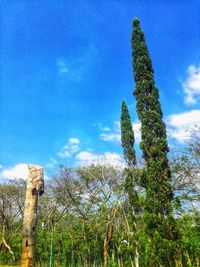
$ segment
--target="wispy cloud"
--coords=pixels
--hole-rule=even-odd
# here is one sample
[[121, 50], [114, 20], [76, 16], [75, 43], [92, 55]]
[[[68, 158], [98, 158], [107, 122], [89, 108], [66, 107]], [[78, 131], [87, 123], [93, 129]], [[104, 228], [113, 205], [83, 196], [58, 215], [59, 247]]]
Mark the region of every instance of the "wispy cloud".
[[[120, 166], [124, 164], [124, 162], [121, 155], [113, 151], [108, 151], [103, 153], [93, 152], [93, 150], [85, 149], [80, 150], [82, 146], [79, 138], [73, 137], [68, 139], [66, 144], [65, 144], [56, 155], [60, 158], [70, 158], [74, 165], [82, 165], [80, 166], [91, 164], [105, 164], [118, 165]], [[179, 143], [183, 143], [190, 138], [190, 130], [196, 125], [200, 124], [200, 109], [195, 109], [193, 110], [176, 114], [172, 114], [164, 118], [167, 126], [168, 135], [170, 142], [174, 140], [178, 141]], [[94, 125], [100, 129], [100, 137], [102, 141], [109, 142], [114, 142], [120, 146], [121, 141], [120, 126], [120, 121], [115, 121], [112, 127], [104, 126], [99, 123]], [[132, 124], [134, 132], [136, 144], [141, 141], [141, 134], [140, 132], [141, 124], [138, 122]], [[59, 159], [56, 160], [52, 158], [46, 166], [50, 168], [55, 166]]]
[[100, 130], [101, 132], [100, 137], [103, 141], [110, 142], [115, 142], [120, 143], [121, 141], [120, 126], [120, 122], [115, 120], [114, 125], [112, 129], [106, 126], [107, 127], [102, 127], [101, 125]]
[[168, 135], [171, 138], [176, 140], [181, 143], [184, 143], [186, 140], [190, 139], [190, 130], [196, 126], [194, 125], [200, 125], [200, 109], [195, 109], [197, 110], [193, 110], [177, 114], [173, 114], [167, 117], [166, 120]]
[[81, 141], [77, 138], [69, 138], [69, 143], [72, 144], [79, 144], [80, 142]]
[[103, 134], [102, 132], [100, 136], [102, 140], [110, 142], [116, 142], [120, 143], [121, 139], [121, 134], [117, 132], [111, 131], [107, 132], [103, 132]]
[[[88, 149], [81, 150], [81, 144], [79, 139], [74, 137], [75, 138], [69, 138], [67, 142], [57, 154], [59, 157], [64, 158], [70, 158], [75, 166], [86, 166], [92, 164], [100, 164], [105, 165], [107, 164], [115, 166], [121, 166], [121, 167], [125, 164], [121, 155], [115, 152], [111, 152], [109, 151], [101, 153], [97, 153], [92, 151], [94, 150], [88, 148]], [[98, 124], [98, 127], [102, 127], [102, 128], [106, 133], [106, 131], [110, 131], [109, 127], [104, 127], [103, 128], [101, 124]]]
[[[100, 129], [101, 131], [100, 138], [105, 141], [109, 142], [113, 142], [120, 143], [121, 141], [121, 136], [120, 123], [121, 122], [117, 121], [113, 123], [115, 124], [114, 125], [112, 129], [108, 127], [101, 127]], [[140, 125], [141, 126], [139, 122], [135, 123], [132, 123], [132, 125], [134, 133], [136, 143], [139, 143], [141, 139], [140, 129]]]
[[95, 47], [91, 42], [84, 50], [84, 51], [77, 55], [78, 54], [70, 56], [72, 57], [59, 59], [57, 62], [58, 66], [58, 70], [59, 74], [66, 78], [70, 81], [78, 83], [88, 76], [89, 72], [93, 66], [96, 60], [97, 52], [97, 51]]
[[120, 154], [113, 152], [106, 152], [102, 154], [93, 153], [88, 151], [82, 151], [76, 155], [77, 164], [83, 166], [85, 166], [91, 164], [100, 164], [102, 165], [107, 164], [115, 166], [119, 166], [123, 167], [124, 166], [124, 162]]
[[57, 160], [53, 158], [50, 158], [49, 162], [45, 165], [47, 168], [54, 168], [56, 166], [57, 162]]
[[[189, 111], [175, 114], [172, 114], [166, 117], [165, 116], [165, 120], [167, 128], [168, 137], [177, 141], [180, 143], [183, 143], [190, 138], [190, 130], [196, 126], [194, 125], [200, 125], [200, 109], [194, 109]], [[117, 120], [114, 124], [113, 128], [106, 127], [102, 127], [101, 123], [99, 126], [101, 132], [100, 137], [103, 141], [121, 143], [120, 122], [118, 121]], [[132, 123], [135, 138], [135, 142], [138, 143], [141, 141], [141, 133], [140, 131], [141, 125], [138, 121], [137, 123]]]
[[191, 105], [197, 104], [200, 99], [200, 66], [190, 65], [187, 70], [188, 76], [185, 82], [182, 84], [185, 95], [185, 99], [184, 99], [186, 104]]
[[57, 153], [59, 157], [65, 158], [69, 158], [79, 151], [80, 149], [80, 142], [78, 138], [69, 138], [67, 144], [64, 145], [58, 153]]
[[61, 61], [58, 62], [59, 67], [59, 71], [61, 74], [65, 74], [68, 73], [69, 70], [66, 63], [61, 60]]
[[[121, 166], [121, 167], [125, 164], [121, 155], [115, 152], [111, 152], [109, 151], [101, 153], [97, 153], [90, 149], [86, 149], [82, 150], [80, 149], [81, 145], [80, 140], [77, 138], [69, 138], [66, 144], [62, 147], [61, 151], [57, 153], [58, 156], [62, 158], [69, 158], [73, 161], [73, 165], [78, 166], [86, 166], [92, 164], [99, 164], [104, 165], [108, 164], [114, 166]], [[97, 125], [100, 126], [105, 131], [109, 131], [111, 130], [107, 127], [102, 127], [102, 125]]]

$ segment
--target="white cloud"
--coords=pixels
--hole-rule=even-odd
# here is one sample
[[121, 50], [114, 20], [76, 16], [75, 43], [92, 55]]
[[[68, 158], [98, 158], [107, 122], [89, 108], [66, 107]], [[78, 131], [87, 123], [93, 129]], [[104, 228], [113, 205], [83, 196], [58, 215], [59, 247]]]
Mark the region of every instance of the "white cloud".
[[[107, 127], [101, 128], [102, 133], [100, 135], [101, 139], [105, 141], [112, 142], [122, 143], [121, 142], [121, 135], [120, 122], [118, 121], [117, 120], [114, 124], [113, 130]], [[135, 123], [132, 123], [133, 131], [134, 131], [135, 141], [137, 143], [139, 143], [141, 140], [140, 128], [141, 126], [139, 122]]]
[[108, 127], [103, 127], [102, 130], [106, 132], [109, 132], [111, 129]]
[[77, 55], [78, 54], [70, 56], [72, 57], [58, 59], [57, 63], [58, 67], [58, 71], [62, 77], [65, 77], [70, 81], [78, 83], [84, 79], [86, 79], [91, 72], [91, 69], [96, 62], [97, 54], [97, 50], [95, 46], [91, 43], [87, 46], [87, 47]]
[[46, 164], [46, 167], [49, 168], [54, 168], [56, 166], [57, 162], [57, 160], [52, 158], [50, 158], [49, 163]]
[[[26, 180], [28, 176], [29, 172], [28, 168], [28, 164], [23, 163], [19, 163], [12, 167], [5, 169], [3, 169], [0, 173], [0, 180], [10, 180], [21, 179]], [[45, 180], [49, 179], [49, 177], [44, 174], [44, 178]]]
[[61, 74], [65, 74], [68, 73], [69, 70], [66, 63], [62, 61], [59, 61], [58, 63], [59, 67], [59, 71]]
[[71, 153], [73, 153], [73, 154], [79, 151], [80, 149], [79, 145], [71, 145], [70, 148]]
[[70, 144], [79, 144], [80, 142], [78, 138], [70, 138], [68, 139]]
[[23, 163], [19, 163], [21, 164], [18, 164], [13, 167], [5, 169], [0, 172], [0, 177], [4, 179], [12, 179], [10, 180], [17, 179], [27, 179], [28, 173], [28, 165]]
[[58, 151], [58, 156], [62, 157], [63, 158], [70, 158], [72, 154], [68, 151], [67, 150], [63, 150], [59, 152]]
[[107, 133], [104, 132], [103, 134], [102, 132], [100, 136], [102, 140], [110, 142], [110, 141], [113, 142], [119, 142], [120, 144], [121, 138], [121, 134], [117, 132], [113, 132], [111, 131]]
[[118, 153], [112, 152], [106, 152], [102, 154], [98, 154], [87, 151], [82, 151], [76, 155], [76, 159], [79, 165], [85, 166], [91, 164], [100, 164], [102, 165], [107, 164], [115, 166], [124, 166], [124, 163], [122, 157]]
[[70, 158], [73, 154], [77, 153], [80, 149], [80, 142], [78, 138], [69, 138], [67, 144], [65, 144], [61, 150], [57, 153], [58, 156], [64, 158]]
[[[165, 119], [167, 127], [168, 137], [176, 140], [181, 143], [183, 143], [190, 138], [190, 130], [196, 126], [194, 125], [200, 125], [200, 109], [195, 109], [185, 112], [184, 112], [177, 114], [173, 114], [166, 117]], [[113, 128], [111, 130], [110, 128], [106, 129], [101, 126], [100, 129], [101, 131], [100, 138], [105, 141], [110, 142], [114, 142], [121, 143], [120, 122], [116, 121]], [[141, 135], [140, 130], [141, 126], [140, 122], [136, 122], [138, 123], [132, 123], [135, 138], [135, 142], [138, 143], [141, 141]]]
[[195, 65], [190, 65], [188, 68], [187, 73], [188, 71], [188, 76], [186, 80], [182, 85], [185, 93], [185, 103], [190, 105], [193, 104], [197, 104], [197, 101], [200, 100], [200, 65], [199, 67], [193, 66]]
[[114, 121], [114, 126], [112, 130], [108, 127], [103, 127], [101, 126], [99, 127], [101, 131], [100, 138], [104, 141], [111, 142], [115, 142], [119, 143], [121, 142], [120, 125], [120, 124], [117, 120], [115, 123]]
[[167, 126], [168, 136], [171, 138], [175, 139], [179, 142], [182, 143], [190, 138], [190, 130], [196, 125], [200, 125], [200, 109], [195, 109], [197, 110], [193, 110], [177, 114], [173, 114], [168, 116], [166, 120]]
[[134, 133], [135, 141], [136, 143], [140, 143], [141, 141], [141, 131], [140, 133], [141, 123], [139, 122], [135, 123], [132, 123], [132, 125]]

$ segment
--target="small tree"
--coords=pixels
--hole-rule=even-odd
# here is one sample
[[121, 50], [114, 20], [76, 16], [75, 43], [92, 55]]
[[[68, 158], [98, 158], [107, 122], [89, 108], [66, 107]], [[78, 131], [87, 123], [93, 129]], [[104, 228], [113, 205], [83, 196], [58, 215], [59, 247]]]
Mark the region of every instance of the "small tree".
[[122, 102], [121, 115], [121, 144], [123, 148], [125, 160], [128, 166], [125, 170], [125, 189], [128, 195], [129, 204], [131, 212], [131, 220], [130, 220], [134, 238], [133, 243], [134, 243], [135, 253], [135, 267], [139, 266], [139, 262], [138, 241], [138, 235], [137, 218], [136, 218], [138, 211], [138, 195], [135, 187], [136, 187], [137, 182], [136, 165], [136, 160], [135, 151], [133, 146], [135, 141], [134, 136], [131, 120], [128, 109], [126, 105], [125, 101]]
[[134, 92], [137, 103], [137, 111], [141, 124], [141, 136], [142, 140], [140, 146], [143, 152], [143, 155], [146, 162], [146, 168], [143, 172], [142, 176], [146, 190], [146, 198], [144, 210], [144, 214], [145, 230], [148, 237], [148, 241], [146, 246], [147, 266], [174, 266], [175, 262], [175, 241], [177, 238], [177, 233], [175, 229], [174, 220], [172, 216], [172, 204], [173, 196], [171, 186], [170, 184], [171, 174], [168, 162], [167, 153], [169, 151], [167, 141], [166, 128], [161, 116], [163, 116], [159, 99], [159, 93], [154, 82], [154, 72], [152, 64], [146, 44], [144, 35], [141, 29], [139, 20], [136, 17], [133, 22], [133, 31], [131, 40], [132, 46], [132, 51], [134, 75], [136, 86]]
[[131, 122], [131, 120], [128, 109], [126, 105], [125, 101], [122, 102], [121, 113], [121, 144], [124, 152], [124, 156], [125, 160], [128, 165], [128, 167], [132, 167], [131, 168], [136, 165], [136, 158], [134, 148], [133, 148], [135, 140], [134, 138], [134, 134]]

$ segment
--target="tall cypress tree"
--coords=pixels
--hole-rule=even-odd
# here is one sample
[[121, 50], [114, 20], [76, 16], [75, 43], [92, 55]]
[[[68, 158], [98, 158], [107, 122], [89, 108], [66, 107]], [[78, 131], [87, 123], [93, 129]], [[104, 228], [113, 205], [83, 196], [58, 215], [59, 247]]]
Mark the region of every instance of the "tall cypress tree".
[[134, 76], [136, 86], [134, 92], [136, 99], [137, 112], [141, 123], [141, 141], [140, 146], [143, 152], [143, 156], [146, 162], [146, 168], [143, 172], [143, 181], [145, 181], [146, 195], [144, 213], [145, 231], [148, 237], [148, 241], [146, 246], [147, 266], [174, 266], [175, 258], [175, 247], [176, 233], [174, 220], [172, 214], [172, 204], [173, 196], [170, 181], [171, 175], [167, 156], [168, 148], [166, 131], [166, 127], [162, 119], [163, 116], [159, 99], [159, 93], [154, 81], [154, 71], [146, 43], [143, 31], [141, 30], [139, 21], [136, 17], [133, 22], [133, 31], [131, 40], [132, 46], [132, 52]]
[[130, 208], [130, 222], [133, 234], [132, 247], [134, 247], [135, 266], [138, 267], [139, 265], [139, 251], [138, 236], [137, 215], [139, 206], [139, 202], [138, 195], [136, 189], [137, 182], [136, 159], [134, 147], [134, 142], [135, 142], [133, 129], [132, 126], [131, 120], [128, 109], [126, 105], [125, 101], [122, 102], [121, 113], [121, 143], [124, 153], [124, 157], [127, 164], [127, 168], [125, 168], [125, 189], [128, 195], [128, 199]]
[[121, 122], [120, 120], [121, 128], [121, 144], [123, 148], [124, 153], [124, 157], [126, 162], [129, 167], [136, 165], [136, 158], [134, 148], [134, 142], [135, 142], [133, 129], [132, 127], [131, 120], [127, 106], [125, 102], [125, 101], [122, 102], [121, 113]]
[[131, 120], [128, 109], [125, 102], [123, 100], [122, 104], [121, 113], [121, 122], [120, 120], [121, 128], [121, 144], [123, 149], [124, 155], [125, 160], [127, 164], [127, 168], [125, 168], [126, 179], [125, 188], [128, 194], [130, 206], [134, 209], [134, 215], [136, 212], [136, 207], [137, 197], [137, 193], [135, 189], [136, 181], [136, 174], [135, 170], [136, 166], [136, 159], [134, 147], [134, 142], [135, 142], [133, 129], [132, 126]]

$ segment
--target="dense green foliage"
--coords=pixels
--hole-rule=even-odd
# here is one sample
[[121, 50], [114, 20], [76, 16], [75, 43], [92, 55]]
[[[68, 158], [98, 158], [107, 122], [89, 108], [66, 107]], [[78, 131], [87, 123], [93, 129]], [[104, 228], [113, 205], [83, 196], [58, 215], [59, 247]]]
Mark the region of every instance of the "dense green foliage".
[[124, 152], [124, 156], [127, 166], [124, 170], [125, 180], [125, 190], [128, 195], [129, 209], [129, 217], [130, 225], [132, 232], [131, 236], [132, 238], [131, 242], [133, 247], [133, 256], [134, 254], [136, 264], [139, 263], [139, 255], [138, 232], [138, 219], [139, 203], [139, 199], [138, 194], [136, 190], [138, 173], [136, 167], [136, 159], [134, 147], [134, 142], [135, 142], [130, 115], [127, 107], [125, 102], [123, 100], [121, 110], [121, 118], [120, 122], [121, 128], [121, 144]]
[[[127, 191], [130, 208], [132, 209], [132, 213], [130, 211], [131, 217], [135, 217], [138, 212], [139, 208], [139, 200], [136, 188], [138, 185], [138, 172], [139, 174], [136, 164], [136, 159], [134, 147], [134, 132], [133, 132], [131, 120], [129, 112], [125, 102], [123, 100], [122, 104], [121, 113], [121, 119], [120, 123], [121, 127], [121, 143], [124, 153], [124, 157], [127, 164], [127, 167], [124, 168], [125, 182], [125, 191]], [[134, 220], [133, 224], [137, 223], [136, 222], [136, 218], [134, 218]]]
[[134, 167], [132, 166], [136, 165], [136, 158], [134, 148], [133, 148], [135, 140], [134, 137], [134, 132], [133, 132], [131, 120], [128, 109], [126, 105], [125, 101], [122, 102], [121, 113], [121, 119], [120, 123], [121, 127], [121, 142], [124, 153], [124, 157], [129, 167]]
[[[134, 236], [131, 229], [130, 210], [129, 202], [126, 196], [127, 192], [124, 189], [124, 182], [126, 175], [123, 170], [109, 166], [91, 166], [80, 168], [75, 170], [62, 167], [51, 181], [46, 182], [45, 193], [39, 200], [37, 239], [37, 262], [44, 266], [49, 266], [50, 245], [52, 229], [52, 219], [54, 220], [55, 234], [53, 254], [54, 266], [81, 266], [103, 266], [103, 244], [106, 234], [107, 225], [112, 207], [114, 206], [118, 209], [114, 223], [113, 236], [109, 246], [109, 266], [134, 266], [135, 256], [135, 249]], [[175, 161], [172, 170], [176, 170], [172, 177], [174, 177], [173, 189], [177, 196], [181, 199], [180, 205], [173, 208], [177, 215], [177, 222], [181, 237], [182, 253], [181, 251], [183, 266], [194, 267], [200, 266], [199, 261], [200, 246], [199, 233], [199, 215], [198, 211], [194, 209], [192, 204], [198, 205], [200, 199], [198, 184], [190, 183], [190, 178], [194, 176], [193, 170], [200, 172], [199, 165], [193, 165], [195, 160], [192, 155], [188, 160], [187, 165], [184, 166], [183, 162]], [[4, 235], [6, 241], [13, 251], [15, 259], [11, 255], [6, 247], [1, 243], [0, 248], [0, 263], [19, 263], [21, 253], [22, 220], [23, 208], [23, 203], [25, 191], [24, 182], [22, 181], [15, 182], [11, 181], [0, 185], [0, 239]], [[142, 230], [143, 224], [140, 217], [137, 217], [138, 231], [138, 241], [140, 245], [139, 253], [140, 257], [140, 266], [146, 266], [146, 254], [145, 249], [148, 243], [148, 239]], [[188, 195], [191, 191], [196, 193], [192, 195]], [[183, 199], [187, 200], [187, 204], [185, 205]], [[5, 230], [3, 234], [3, 226]]]
[[176, 240], [178, 239], [178, 235], [172, 214], [172, 205], [173, 195], [170, 183], [171, 175], [167, 155], [168, 150], [166, 128], [162, 118], [161, 106], [159, 100], [159, 93], [154, 82], [154, 73], [152, 64], [146, 44], [144, 35], [140, 27], [140, 23], [138, 19], [134, 19], [133, 23], [132, 46], [133, 65], [134, 69], [134, 75], [136, 86], [134, 92], [137, 103], [137, 111], [141, 124], [141, 138], [142, 140], [140, 146], [142, 150], [146, 165], [142, 175], [146, 192], [146, 199], [144, 209], [145, 230], [149, 241], [146, 247], [147, 261], [147, 266], [174, 266], [175, 264]]

